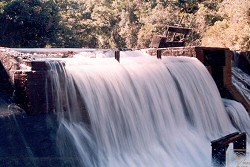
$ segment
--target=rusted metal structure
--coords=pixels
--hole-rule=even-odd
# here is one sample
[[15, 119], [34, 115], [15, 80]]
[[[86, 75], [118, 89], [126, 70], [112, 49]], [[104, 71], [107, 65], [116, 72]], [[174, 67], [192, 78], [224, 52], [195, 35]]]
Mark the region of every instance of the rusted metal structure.
[[211, 141], [212, 150], [212, 154], [213, 166], [216, 167], [225, 167], [226, 163], [226, 152], [228, 148], [230, 143], [233, 143], [233, 151], [240, 156], [242, 156], [246, 155], [247, 145], [247, 137], [246, 133], [240, 133], [237, 132], [230, 134], [219, 139]]
[[176, 47], [180, 47], [185, 46], [185, 44], [186, 36], [190, 33], [191, 29], [189, 28], [174, 26], [167, 26], [165, 31], [163, 35], [154, 35], [150, 45], [150, 47], [155, 48], [159, 48]]

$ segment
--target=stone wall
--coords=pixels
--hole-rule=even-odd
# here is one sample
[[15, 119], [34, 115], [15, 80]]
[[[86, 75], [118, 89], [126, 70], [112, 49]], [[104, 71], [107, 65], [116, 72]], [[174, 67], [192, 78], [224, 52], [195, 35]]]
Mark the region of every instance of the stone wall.
[[0, 95], [2, 94], [3, 98], [8, 100], [10, 99], [14, 90], [13, 85], [14, 82], [12, 77], [10, 76], [13, 76], [16, 67], [17, 61], [9, 54], [8, 54], [4, 48], [0, 48]]
[[28, 54], [24, 54], [13, 50], [8, 48], [4, 48], [0, 47], [0, 94], [9, 101], [12, 101], [12, 97], [14, 92], [14, 75], [17, 70], [24, 70], [26, 67], [25, 62], [33, 60], [33, 58]]

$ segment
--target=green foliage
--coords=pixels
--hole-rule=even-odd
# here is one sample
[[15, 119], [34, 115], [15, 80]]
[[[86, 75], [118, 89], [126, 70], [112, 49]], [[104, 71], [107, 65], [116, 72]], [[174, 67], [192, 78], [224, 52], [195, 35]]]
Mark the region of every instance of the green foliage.
[[91, 18], [93, 7], [91, 3], [91, 2], [86, 1], [68, 0], [56, 0], [57, 7], [60, 9], [59, 14], [61, 18], [60, 23], [59, 21], [60, 28], [58, 32], [58, 37], [59, 41], [57, 41], [55, 46], [58, 47], [98, 47], [97, 44], [97, 39], [94, 33], [96, 30], [95, 26], [92, 24], [93, 22]]
[[11, 2], [4, 6], [3, 11], [1, 15], [0, 36], [0, 43], [2, 46], [17, 47], [45, 47], [47, 43], [51, 40], [56, 38], [56, 30], [58, 25], [59, 19], [57, 15], [58, 10], [54, 4], [50, 2], [44, 3], [38, 0], [25, 1], [19, 0], [11, 1]]
[[177, 2], [175, 3], [181, 10], [182, 11], [186, 13], [195, 13], [198, 9], [198, 0], [177, 0]]
[[205, 19], [206, 23], [210, 26], [213, 26], [217, 21], [221, 21], [224, 19], [222, 17], [218, 15], [208, 14], [206, 16], [205, 14]]
[[218, 5], [218, 9], [216, 13], [220, 18], [224, 18], [218, 20], [211, 26], [207, 28], [207, 31], [205, 31], [203, 36], [202, 43], [203, 45], [208, 46], [217, 46], [226, 47], [230, 48], [234, 50], [249, 50], [250, 48], [250, 1], [248, 0], [225, 0]]
[[90, 0], [1, 0], [0, 5], [0, 45], [11, 47], [80, 47], [103, 48], [144, 48], [149, 46], [153, 35], [163, 33], [167, 25], [174, 25], [179, 24], [182, 17], [181, 26], [189, 27], [193, 29], [192, 33], [188, 36], [187, 43], [189, 45], [220, 46], [236, 49], [249, 49], [249, 36], [250, 32], [249, 27], [250, 0], [148, 0], [98, 0], [94, 1]]

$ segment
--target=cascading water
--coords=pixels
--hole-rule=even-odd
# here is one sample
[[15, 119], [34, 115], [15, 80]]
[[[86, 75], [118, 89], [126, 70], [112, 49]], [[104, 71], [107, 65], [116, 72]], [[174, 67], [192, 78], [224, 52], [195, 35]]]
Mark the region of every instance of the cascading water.
[[242, 70], [236, 67], [233, 67], [232, 70], [232, 79], [233, 83], [238, 90], [239, 91], [240, 91], [242, 95], [250, 101], [250, 76], [242, 71]]
[[245, 112], [245, 109], [243, 105], [242, 104], [235, 101], [230, 100], [226, 99], [223, 99], [224, 104], [226, 108], [226, 110], [230, 117], [234, 126], [241, 131], [246, 132], [249, 136], [250, 134], [250, 130], [249, 126], [250, 118], [247, 112]]
[[[51, 62], [53, 85], [57, 107], [61, 121], [58, 131], [58, 146], [63, 156], [75, 156], [79, 160], [72, 166], [82, 166], [115, 167], [119, 166], [140, 167], [145, 166], [168, 167], [202, 167], [211, 166], [211, 150], [210, 141], [239, 130], [234, 127], [224, 107], [216, 86], [206, 69], [196, 58], [178, 57], [164, 57], [160, 60], [137, 51], [138, 52], [121, 52], [121, 64], [113, 58], [97, 58], [93, 59], [79, 56], [73, 59], [63, 59], [65, 64]], [[250, 122], [245, 122], [244, 126], [249, 127]]]

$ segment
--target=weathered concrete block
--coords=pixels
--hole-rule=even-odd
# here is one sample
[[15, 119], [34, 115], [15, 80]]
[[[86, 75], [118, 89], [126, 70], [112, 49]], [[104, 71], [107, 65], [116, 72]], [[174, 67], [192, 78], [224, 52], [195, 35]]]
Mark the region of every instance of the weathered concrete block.
[[15, 74], [15, 93], [16, 103], [22, 108], [29, 114], [33, 115], [34, 114], [46, 113], [54, 111], [54, 101], [52, 97], [52, 93], [51, 86], [50, 87], [51, 82], [47, 71], [17, 71]]
[[35, 71], [39, 71], [48, 70], [49, 68], [48, 64], [44, 61], [31, 61], [31, 70]]

